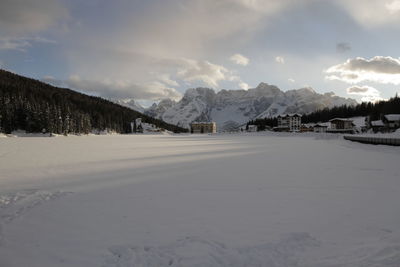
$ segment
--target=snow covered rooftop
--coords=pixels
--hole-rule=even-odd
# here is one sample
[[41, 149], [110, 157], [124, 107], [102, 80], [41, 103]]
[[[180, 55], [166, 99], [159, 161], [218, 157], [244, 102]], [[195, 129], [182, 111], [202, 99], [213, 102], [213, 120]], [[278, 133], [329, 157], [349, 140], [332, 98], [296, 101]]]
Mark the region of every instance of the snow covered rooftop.
[[384, 126], [384, 123], [380, 120], [374, 120], [376, 121], [371, 121], [371, 125], [374, 126]]
[[217, 124], [214, 122], [193, 122], [190, 124]]
[[280, 117], [291, 117], [295, 116], [302, 117], [302, 115], [297, 113], [293, 113], [291, 114], [284, 114], [277, 116]]
[[329, 121], [329, 122], [336, 121], [336, 120], [341, 121], [346, 121], [353, 122], [353, 120], [352, 119], [344, 118], [335, 118], [330, 120]]
[[400, 121], [400, 114], [389, 114], [385, 115], [385, 118], [389, 121]]

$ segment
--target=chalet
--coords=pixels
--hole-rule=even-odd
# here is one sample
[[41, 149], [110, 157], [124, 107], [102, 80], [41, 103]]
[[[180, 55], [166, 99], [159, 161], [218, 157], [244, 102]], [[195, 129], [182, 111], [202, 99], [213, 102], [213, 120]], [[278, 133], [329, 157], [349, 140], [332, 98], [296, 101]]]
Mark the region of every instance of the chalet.
[[385, 125], [389, 130], [393, 130], [399, 128], [400, 128], [400, 114], [388, 114], [383, 116], [382, 120]]
[[329, 126], [324, 123], [320, 123], [315, 125], [314, 126], [314, 132], [319, 133], [323, 133], [327, 132], [328, 127]]
[[354, 127], [353, 120], [345, 118], [335, 118], [330, 120], [329, 119], [330, 125], [331, 127], [327, 129], [327, 132], [336, 133], [354, 133]]
[[300, 128], [300, 132], [313, 132], [313, 126], [311, 125], [302, 124]]
[[195, 122], [191, 123], [191, 133], [216, 133], [217, 128], [216, 127], [216, 123], [214, 122]]
[[374, 133], [381, 132], [385, 132], [386, 130], [385, 124], [384, 124], [382, 120], [374, 120], [376, 121], [371, 121], [369, 122], [370, 126], [370, 127], [373, 131]]
[[301, 119], [302, 115], [298, 114], [287, 114], [283, 115], [280, 115], [277, 117], [278, 125], [277, 127], [274, 127], [274, 131], [280, 131], [295, 132], [299, 132], [301, 128]]
[[258, 128], [257, 125], [247, 125], [249, 126], [245, 128], [247, 128], [246, 131], [251, 132], [257, 132]]

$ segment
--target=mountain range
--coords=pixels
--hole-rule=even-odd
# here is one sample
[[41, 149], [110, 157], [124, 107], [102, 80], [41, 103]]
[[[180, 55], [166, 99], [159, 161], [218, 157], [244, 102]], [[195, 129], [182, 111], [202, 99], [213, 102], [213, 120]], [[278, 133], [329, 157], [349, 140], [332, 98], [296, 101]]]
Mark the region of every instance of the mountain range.
[[[286, 113], [299, 113], [306, 114], [323, 108], [344, 105], [354, 105], [358, 103], [353, 99], [336, 96], [333, 92], [323, 94], [319, 94], [309, 87], [291, 90], [284, 92], [277, 87], [266, 83], [260, 83], [256, 88], [245, 90], [223, 90], [216, 92], [212, 89], [208, 88], [196, 88], [188, 89], [181, 100], [177, 102], [169, 99], [165, 99], [143, 110], [145, 114], [185, 128], [189, 127], [190, 123], [196, 121], [215, 121], [217, 124], [218, 131], [229, 131], [234, 130], [250, 120], [257, 118], [272, 117]], [[129, 106], [129, 101], [125, 101], [124, 105]], [[134, 101], [135, 106], [130, 107], [136, 109], [137, 104]]]

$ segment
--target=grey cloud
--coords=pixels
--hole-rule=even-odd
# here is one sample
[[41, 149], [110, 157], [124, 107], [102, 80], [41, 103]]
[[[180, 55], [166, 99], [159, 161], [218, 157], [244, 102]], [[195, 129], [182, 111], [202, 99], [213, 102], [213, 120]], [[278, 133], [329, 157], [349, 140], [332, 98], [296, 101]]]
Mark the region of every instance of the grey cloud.
[[336, 51], [340, 53], [344, 53], [351, 50], [351, 48], [350, 44], [345, 42], [340, 42], [342, 43], [337, 43], [336, 46]]
[[364, 93], [368, 92], [370, 88], [368, 87], [355, 86], [348, 88], [347, 91], [349, 94], [353, 93], [355, 94]]
[[345, 78], [350, 80], [354, 80], [358, 79], [359, 76], [356, 74], [343, 74], [343, 78], [344, 76]]
[[54, 44], [57, 42], [56, 41], [40, 37], [0, 37], [0, 50], [16, 50], [24, 52], [35, 43], [48, 44]]
[[30, 1], [20, 0], [2, 0], [0, 3], [0, 27], [2, 34], [10, 34], [14, 35], [19, 34], [24, 34], [44, 30], [53, 25], [59, 20], [67, 17], [68, 11], [58, 0], [34, 0]]

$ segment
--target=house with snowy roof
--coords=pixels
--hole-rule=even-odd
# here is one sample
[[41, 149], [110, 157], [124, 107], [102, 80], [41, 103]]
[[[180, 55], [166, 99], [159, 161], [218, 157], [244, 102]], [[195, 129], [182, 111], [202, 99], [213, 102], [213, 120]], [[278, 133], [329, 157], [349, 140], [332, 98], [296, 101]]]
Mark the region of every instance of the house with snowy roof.
[[373, 120], [375, 121], [370, 121], [369, 124], [371, 125], [369, 125], [371, 129], [372, 129], [374, 133], [381, 132], [382, 132], [386, 131], [386, 127], [383, 121], [381, 120]]
[[389, 130], [393, 130], [399, 128], [400, 128], [400, 114], [387, 114], [382, 117], [382, 120], [385, 125]]
[[344, 118], [336, 118], [329, 120], [330, 126], [331, 127], [327, 129], [327, 132], [334, 133], [354, 133], [354, 126], [355, 126], [352, 119]]
[[325, 123], [319, 123], [315, 125], [314, 124], [313, 130], [314, 132], [319, 133], [325, 133], [327, 131], [328, 127], [329, 126]]

